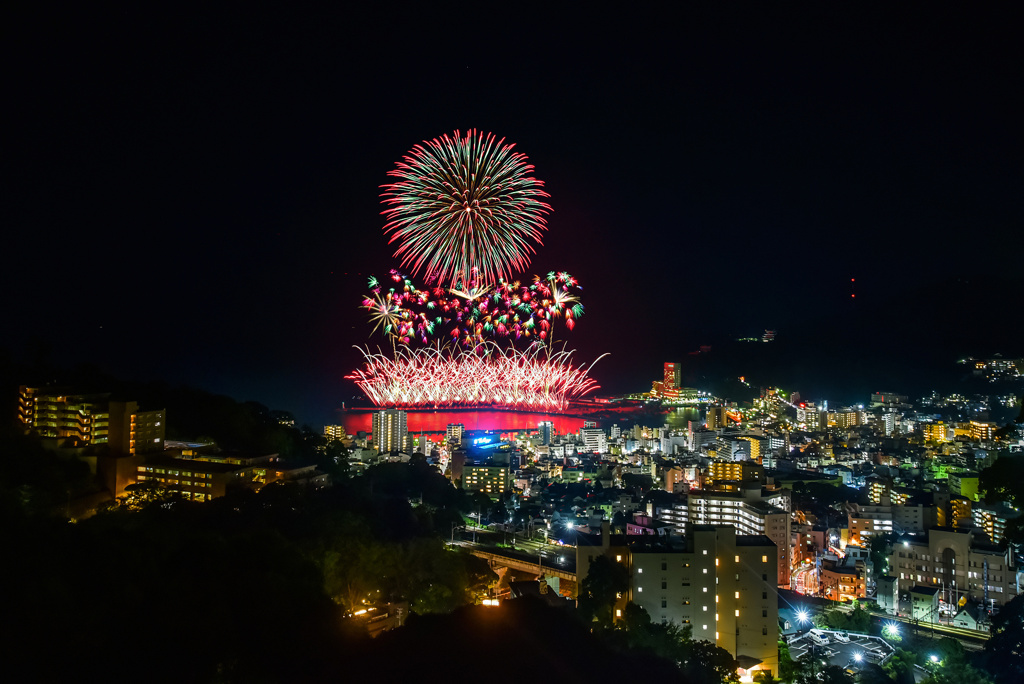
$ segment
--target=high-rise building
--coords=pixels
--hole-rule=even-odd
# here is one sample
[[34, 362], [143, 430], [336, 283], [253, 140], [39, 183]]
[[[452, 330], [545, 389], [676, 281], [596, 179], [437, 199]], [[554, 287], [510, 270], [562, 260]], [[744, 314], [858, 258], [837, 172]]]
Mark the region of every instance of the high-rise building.
[[666, 389], [677, 389], [681, 388], [681, 365], [678, 363], [666, 362], [664, 365], [663, 382]]
[[549, 421], [538, 422], [538, 429], [541, 445], [549, 445], [552, 443], [553, 429], [553, 422]]
[[[636, 543], [622, 547], [609, 545], [606, 549], [578, 546], [578, 555], [603, 551], [630, 571], [630, 590], [620, 603], [631, 601], [643, 607], [655, 622], [672, 622], [681, 626], [691, 626], [694, 640], [706, 640], [726, 650], [739, 661], [743, 676], [750, 676], [763, 669], [778, 674], [778, 607], [777, 546], [769, 539], [760, 535], [739, 535], [733, 526], [700, 526], [687, 531], [685, 549], [674, 549], [652, 543]], [[587, 568], [592, 557], [576, 564]], [[616, 604], [617, 617], [621, 617], [622, 608]]]
[[747, 535], [766, 535], [778, 547], [776, 575], [781, 586], [789, 586], [791, 562], [789, 490], [770, 490], [754, 484], [744, 487], [738, 492], [725, 492], [691, 489], [687, 495], [687, 503], [676, 504], [670, 509], [660, 509], [657, 517], [673, 524], [675, 533], [684, 534], [695, 525], [734, 525], [739, 533]]
[[446, 444], [454, 444], [458, 446], [462, 446], [462, 440], [465, 429], [464, 424], [448, 424], [446, 428]]
[[608, 449], [606, 436], [603, 430], [599, 428], [582, 428], [579, 433], [583, 444], [583, 451], [591, 453], [607, 453]]
[[379, 453], [387, 453], [400, 451], [407, 448], [407, 412], [396, 409], [387, 409], [374, 412], [372, 416], [372, 439]]

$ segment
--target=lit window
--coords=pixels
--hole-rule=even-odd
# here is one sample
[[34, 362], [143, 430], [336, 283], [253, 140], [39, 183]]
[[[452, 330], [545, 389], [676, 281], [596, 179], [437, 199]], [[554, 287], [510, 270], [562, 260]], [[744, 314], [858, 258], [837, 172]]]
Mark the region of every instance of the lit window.
[[621, 555], [617, 555], [616, 557], [616, 561], [619, 562], [623, 561], [622, 560], [622, 556]]
[[616, 617], [621, 617], [621, 609], [616, 609]]
[[705, 568], [702, 570], [703, 574], [707, 574], [707, 568]]
[[707, 550], [705, 550], [707, 549], [703, 550], [703, 555], [707, 555]]
[[739, 617], [739, 611], [737, 608], [735, 611], [735, 617]]
[[762, 557], [762, 562], [767, 562], [767, 557], [768, 556], [764, 555]]
[[736, 555], [735, 558], [735, 562], [738, 563], [739, 563], [739, 559], [740, 560], [738, 555]]
[[741, 598], [740, 597], [739, 591], [736, 591], [735, 594], [735, 598], [737, 599]]

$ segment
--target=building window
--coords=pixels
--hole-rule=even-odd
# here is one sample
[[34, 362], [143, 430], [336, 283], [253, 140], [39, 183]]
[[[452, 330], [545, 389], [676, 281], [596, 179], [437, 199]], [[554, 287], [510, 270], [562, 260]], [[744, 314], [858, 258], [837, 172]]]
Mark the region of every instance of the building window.
[[768, 610], [764, 609], [762, 611], [762, 617], [767, 617], [767, 611]]
[[740, 556], [736, 555], [734, 561], [734, 562], [739, 563], [739, 557]]
[[621, 617], [621, 609], [616, 609], [616, 617]]
[[763, 581], [767, 581], [767, 574], [762, 574], [762, 579]]
[[767, 562], [767, 557], [768, 556], [764, 555], [762, 557], [762, 562]]
[[762, 635], [767, 635], [768, 632], [767, 627], [763, 627], [762, 630]]
[[663, 599], [662, 599], [661, 603], [661, 607], [663, 608], [667, 608], [667, 600]]
[[667, 570], [667, 564], [666, 562], [662, 562], [661, 565], [661, 570], [663, 571]]
[[616, 557], [616, 561], [619, 562], [623, 561], [622, 560], [622, 556], [621, 555], [617, 555]]
[[767, 591], [763, 591], [762, 594], [762, 599], [767, 599]]

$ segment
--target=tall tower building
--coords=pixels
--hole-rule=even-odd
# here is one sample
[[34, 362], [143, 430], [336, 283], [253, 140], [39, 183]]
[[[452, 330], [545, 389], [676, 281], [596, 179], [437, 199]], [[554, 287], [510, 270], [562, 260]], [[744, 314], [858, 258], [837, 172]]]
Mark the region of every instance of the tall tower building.
[[388, 409], [372, 413], [372, 438], [378, 452], [390, 452], [401, 451], [406, 445], [408, 432], [407, 427], [407, 412], [396, 409]]
[[553, 422], [549, 421], [542, 421], [538, 423], [538, 429], [541, 440], [541, 445], [550, 445], [552, 441], [553, 429]]
[[673, 362], [665, 362], [664, 367], [663, 381], [665, 389], [677, 389], [681, 388], [681, 364]]
[[448, 424], [446, 430], [446, 443], [461, 446], [463, 435], [465, 429], [463, 424]]

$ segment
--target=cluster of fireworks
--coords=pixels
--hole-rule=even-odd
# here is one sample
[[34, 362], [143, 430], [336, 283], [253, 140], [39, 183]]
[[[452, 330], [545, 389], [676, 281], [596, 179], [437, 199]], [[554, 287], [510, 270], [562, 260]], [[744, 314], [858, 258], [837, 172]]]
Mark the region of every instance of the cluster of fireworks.
[[564, 320], [566, 329], [571, 331], [584, 311], [578, 295], [579, 286], [575, 278], [566, 272], [550, 273], [545, 277], [535, 276], [529, 286], [500, 279], [494, 287], [481, 285], [472, 280], [468, 287], [418, 289], [406, 275], [392, 269], [390, 278], [398, 285], [385, 291], [375, 278], [370, 279], [371, 294], [364, 298], [362, 306], [369, 311], [376, 330], [380, 329], [397, 343], [408, 345], [416, 341], [428, 344], [433, 339], [443, 339], [468, 348], [479, 348], [492, 337], [508, 337], [514, 340], [539, 340], [545, 343], [553, 342], [554, 324], [559, 319]]
[[457, 350], [453, 353], [443, 348], [398, 349], [393, 358], [364, 350], [367, 363], [352, 376], [358, 386], [375, 404], [402, 407], [434, 406], [439, 407], [492, 406], [544, 410], [564, 410], [570, 399], [595, 389], [597, 384], [588, 376], [589, 367], [575, 367], [570, 363], [571, 351], [552, 352], [540, 346], [524, 351], [514, 348], [501, 348], [489, 342], [483, 350]]
[[[591, 367], [572, 366], [570, 351], [553, 349], [555, 322], [562, 321], [569, 332], [583, 313], [577, 280], [566, 272], [552, 272], [524, 284], [515, 277], [525, 269], [546, 225], [544, 215], [551, 211], [542, 182], [529, 175], [533, 167], [503, 139], [471, 130], [464, 137], [458, 132], [416, 146], [389, 174], [399, 181], [383, 186], [382, 199], [391, 243], [397, 243], [396, 257], [416, 275], [424, 271], [426, 284], [421, 290], [406, 274], [393, 269], [389, 276], [395, 286], [386, 288], [375, 277], [369, 280], [370, 293], [361, 301], [375, 327], [392, 342], [393, 358], [363, 350], [366, 364], [349, 376], [377, 406], [421, 407], [489, 406], [557, 410], [598, 386], [588, 375]], [[514, 347], [516, 343], [528, 345], [525, 352]], [[497, 346], [500, 338], [509, 346]]]

